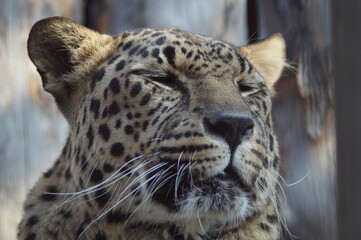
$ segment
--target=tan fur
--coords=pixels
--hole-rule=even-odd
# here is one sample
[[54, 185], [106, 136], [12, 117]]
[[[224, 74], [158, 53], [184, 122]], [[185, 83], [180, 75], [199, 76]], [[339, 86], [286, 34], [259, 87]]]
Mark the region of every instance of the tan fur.
[[84, 93], [87, 82], [81, 81], [74, 81], [74, 79], [82, 79], [86, 80], [89, 76], [87, 74], [110, 55], [115, 43], [114, 39], [108, 35], [100, 34], [82, 26], [68, 19], [61, 17], [56, 17], [42, 20], [36, 23], [29, 34], [28, 47], [29, 56], [36, 66], [39, 72], [43, 72], [43, 88], [55, 96], [60, 108], [68, 121], [71, 121], [71, 116], [74, 115], [77, 109], [74, 103], [78, 103]]
[[24, 205], [24, 217], [19, 226], [19, 240], [41, 239], [118, 240], [187, 240], [215, 239], [232, 240], [275, 240], [279, 238], [280, 228], [276, 182], [279, 162], [278, 144], [274, 134], [271, 113], [271, 92], [284, 66], [284, 41], [280, 35], [276, 35], [257, 44], [236, 49], [226, 43], [175, 29], [161, 30], [144, 29], [138, 32], [127, 32], [115, 37], [99, 34], [64, 18], [56, 17], [43, 20], [35, 24], [30, 34], [28, 44], [29, 56], [38, 69], [43, 81], [44, 89], [54, 96], [60, 109], [68, 120], [71, 131], [63, 151], [53, 166], [44, 174], [30, 191]]
[[261, 75], [265, 78], [268, 85], [271, 89], [275, 83], [279, 78], [285, 65], [286, 46], [283, 38], [281, 34], [275, 34], [261, 41], [251, 45], [239, 47], [239, 51], [250, 61]]

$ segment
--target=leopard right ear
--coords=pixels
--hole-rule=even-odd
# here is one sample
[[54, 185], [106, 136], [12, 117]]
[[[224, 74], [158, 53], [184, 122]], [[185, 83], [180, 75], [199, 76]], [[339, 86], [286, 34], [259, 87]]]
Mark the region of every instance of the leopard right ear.
[[69, 19], [61, 17], [52, 17], [38, 21], [33, 27], [29, 35], [28, 44], [28, 53], [30, 58], [35, 65], [42, 79], [44, 89], [53, 95], [64, 115], [68, 117], [71, 105], [77, 101], [75, 98], [80, 87], [85, 86], [86, 75], [91, 69], [95, 67], [94, 64], [100, 61], [106, 55], [109, 50], [113, 38], [107, 35], [102, 35], [76, 23]]

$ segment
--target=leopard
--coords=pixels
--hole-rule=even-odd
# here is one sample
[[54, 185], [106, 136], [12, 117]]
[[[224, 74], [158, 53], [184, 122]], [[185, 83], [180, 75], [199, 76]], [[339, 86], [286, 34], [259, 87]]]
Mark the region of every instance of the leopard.
[[282, 225], [277, 180], [279, 176], [280, 154], [272, 119], [272, 100], [275, 95], [274, 86], [282, 74], [285, 64], [285, 42], [281, 34], [276, 34], [252, 44], [237, 46], [224, 41], [176, 29], [152, 29], [148, 28], [125, 31], [116, 36], [99, 33], [65, 17], [50, 17], [36, 22], [30, 31], [27, 46], [29, 57], [34, 64], [40, 76], [44, 90], [52, 95], [59, 109], [69, 124], [69, 134], [62, 151], [49, 169], [45, 171], [28, 193], [23, 206], [23, 217], [18, 226], [18, 240], [198, 240], [205, 239], [242, 240], [275, 240], [280, 238]]

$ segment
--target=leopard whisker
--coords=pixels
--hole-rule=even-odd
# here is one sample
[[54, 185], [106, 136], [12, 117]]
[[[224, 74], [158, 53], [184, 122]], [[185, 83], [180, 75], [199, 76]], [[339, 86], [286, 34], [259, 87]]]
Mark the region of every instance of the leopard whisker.
[[[116, 203], [111, 207], [105, 211], [101, 211], [95, 219], [93, 219], [91, 223], [89, 223], [87, 227], [85, 227], [81, 234], [78, 236], [80, 236], [83, 234], [100, 219], [105, 215], [111, 211], [115, 208], [130, 196], [137, 190], [135, 189], [133, 190], [123, 197], [123, 194], [135, 184], [133, 183], [137, 183], [138, 181], [139, 180], [144, 177], [144, 174], [137, 176], [119, 195], [119, 197]], [[155, 169], [154, 169], [152, 170], [157, 170]], [[145, 182], [144, 184], [146, 184]], [[133, 173], [134, 175], [134, 172]]]

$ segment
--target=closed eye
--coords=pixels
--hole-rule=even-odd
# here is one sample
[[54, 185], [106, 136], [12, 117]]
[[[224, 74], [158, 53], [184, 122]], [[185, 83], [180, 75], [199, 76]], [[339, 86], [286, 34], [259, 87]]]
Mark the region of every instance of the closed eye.
[[243, 85], [239, 84], [239, 90], [242, 92], [248, 92], [253, 90], [253, 87], [245, 85]]
[[134, 70], [130, 73], [133, 74], [141, 76], [145, 78], [149, 81], [154, 83], [158, 85], [165, 86], [174, 89], [178, 89], [179, 87], [179, 83], [176, 76], [174, 74], [170, 73], [163, 73], [154, 72], [146, 70]]
[[173, 89], [178, 89], [179, 87], [178, 83], [177, 85], [177, 80], [175, 76], [169, 74], [165, 76], [153, 76], [149, 77], [152, 81], [165, 85]]
[[259, 89], [255, 86], [241, 82], [238, 82], [238, 87], [242, 95], [243, 96], [247, 96], [255, 93], [259, 91]]

